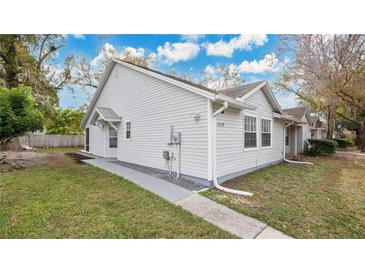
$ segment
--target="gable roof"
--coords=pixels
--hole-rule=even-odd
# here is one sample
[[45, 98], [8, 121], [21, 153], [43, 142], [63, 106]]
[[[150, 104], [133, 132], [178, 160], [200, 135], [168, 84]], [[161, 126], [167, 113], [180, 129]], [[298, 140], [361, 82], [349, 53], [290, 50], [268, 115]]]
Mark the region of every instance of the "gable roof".
[[230, 88], [222, 90], [219, 90], [218, 92], [223, 94], [232, 98], [240, 98], [246, 95], [251, 91], [256, 88], [260, 85], [264, 83], [266, 81], [256, 81], [258, 82], [246, 83], [241, 85], [237, 87]]
[[277, 113], [282, 113], [282, 110], [276, 98], [267, 81], [263, 80], [264, 81], [258, 81], [250, 83], [244, 84], [240, 86], [233, 88], [218, 91], [220, 92], [220, 93], [230, 97], [238, 100], [239, 101], [244, 102], [245, 100], [246, 99], [262, 89], [264, 93], [274, 109], [275, 109]]
[[121, 121], [121, 117], [118, 116], [111, 108], [97, 107], [95, 112], [91, 119], [91, 124], [95, 124], [97, 120], [99, 117], [103, 120], [107, 122], [119, 122]]
[[295, 117], [296, 120], [301, 121], [306, 113], [307, 113], [308, 109], [307, 107], [294, 107], [296, 108], [283, 109], [283, 112], [288, 115]]
[[135, 66], [148, 71], [158, 74], [162, 76], [167, 77], [176, 81], [178, 81], [185, 84], [210, 92], [214, 94], [217, 94], [220, 93], [212, 89], [210, 89], [204, 86], [187, 80], [177, 77], [164, 73], [161, 72], [153, 69], [137, 65], [130, 62], [125, 61], [121, 60], [118, 59], [119, 62], [121, 62]]
[[[243, 108], [250, 109], [254, 109], [256, 108], [247, 104], [243, 101], [228, 96], [220, 91], [216, 91], [195, 83], [173, 76], [148, 68], [140, 66], [115, 58], [113, 58], [108, 65], [90, 103], [87, 110], [81, 125], [82, 128], [85, 128], [87, 122], [104, 86], [115, 64], [119, 64], [151, 76], [180, 87], [200, 95], [206, 97], [215, 101], [224, 102], [228, 102], [233, 107], [243, 109]], [[266, 85], [272, 96], [271, 100], [277, 104], [278, 111], [281, 112], [280, 106], [278, 104], [271, 90], [267, 85], [266, 81], [262, 81], [256, 88], [262, 85]], [[246, 95], [255, 90], [255, 88], [250, 90]], [[251, 87], [250, 84], [246, 84], [246, 86]]]
[[111, 108], [97, 107], [96, 110], [104, 120], [120, 120], [120, 118]]

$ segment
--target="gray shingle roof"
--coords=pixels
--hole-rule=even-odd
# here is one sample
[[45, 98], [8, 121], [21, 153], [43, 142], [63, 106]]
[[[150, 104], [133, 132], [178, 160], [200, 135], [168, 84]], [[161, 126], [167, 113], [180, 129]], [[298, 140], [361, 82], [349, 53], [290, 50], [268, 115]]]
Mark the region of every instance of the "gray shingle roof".
[[97, 107], [96, 109], [105, 120], [120, 120], [120, 118], [111, 108]]
[[288, 115], [295, 117], [298, 121], [302, 121], [301, 120], [307, 111], [309, 109], [306, 107], [294, 107], [296, 108], [284, 109], [283, 108], [283, 112]]
[[254, 82], [241, 85], [237, 87], [221, 90], [220, 90], [217, 92], [223, 94], [232, 98], [240, 98], [242, 97], [261, 84], [266, 81], [256, 81], [258, 82]]

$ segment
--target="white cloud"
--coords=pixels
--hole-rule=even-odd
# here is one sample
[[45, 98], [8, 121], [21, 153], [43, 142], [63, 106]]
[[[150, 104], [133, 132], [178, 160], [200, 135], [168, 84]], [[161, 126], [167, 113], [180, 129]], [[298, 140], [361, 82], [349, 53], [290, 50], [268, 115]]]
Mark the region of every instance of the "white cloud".
[[221, 40], [215, 43], [207, 43], [204, 45], [206, 49], [207, 55], [223, 56], [227, 57], [231, 57], [235, 50], [251, 50], [253, 46], [261, 46], [265, 44], [268, 40], [266, 35], [250, 35], [241, 35], [233, 38], [228, 42]]
[[198, 54], [200, 50], [200, 48], [197, 44], [190, 42], [180, 43], [175, 43], [171, 44], [167, 41], [162, 48], [160, 45], [157, 49], [158, 56], [164, 63], [171, 64], [181, 61], [186, 61], [195, 58]]
[[[98, 54], [93, 60], [92, 58], [91, 65], [95, 68], [97, 68], [101, 66], [101, 65], [105, 65], [106, 61], [113, 57], [123, 59], [127, 53], [133, 56], [140, 57], [138, 58], [144, 57], [146, 52], [144, 48], [125, 47], [120, 51], [117, 50], [113, 45], [109, 43], [105, 43], [103, 47], [99, 50]], [[153, 62], [156, 58], [154, 53], [150, 53], [151, 59]]]
[[127, 51], [130, 55], [138, 57], [143, 57], [145, 53], [145, 52], [144, 48], [140, 48], [126, 47], [123, 52], [122, 55], [127, 53]]
[[104, 45], [99, 51], [98, 55], [91, 61], [91, 65], [94, 67], [99, 67], [107, 59], [109, 59], [114, 56], [118, 56], [118, 53], [114, 46], [108, 43], [105, 43]]
[[195, 42], [205, 37], [205, 35], [203, 34], [183, 34], [185, 35], [181, 35], [181, 39], [187, 41]]
[[208, 75], [214, 75], [216, 72], [215, 66], [214, 68], [212, 65], [207, 65], [205, 69], [204, 68], [204, 73]]
[[270, 72], [276, 70], [277, 66], [279, 60], [278, 59], [274, 53], [269, 53], [271, 54], [266, 54], [264, 58], [258, 61], [256, 60], [250, 62], [248, 61], [244, 61], [237, 67], [240, 73], [259, 73]]
[[84, 40], [86, 39], [85, 35], [81, 34], [73, 34], [73, 36], [75, 39], [79, 39]]

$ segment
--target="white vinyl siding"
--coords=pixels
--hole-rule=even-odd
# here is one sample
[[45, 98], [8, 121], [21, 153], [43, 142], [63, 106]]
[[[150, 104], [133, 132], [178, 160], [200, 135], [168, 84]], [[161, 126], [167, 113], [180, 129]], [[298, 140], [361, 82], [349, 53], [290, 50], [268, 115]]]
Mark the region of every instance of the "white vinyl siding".
[[[238, 110], [229, 108], [221, 115], [217, 115], [217, 123], [223, 123], [225, 127], [217, 127], [217, 172], [218, 178], [227, 175], [264, 165], [276, 162], [282, 160], [283, 144], [283, 124], [282, 120], [274, 118], [272, 114], [273, 109], [265, 94], [260, 90], [244, 101], [258, 109], [251, 111], [244, 111], [244, 113]], [[257, 136], [257, 149], [252, 150], [243, 149], [244, 145], [244, 115], [249, 115], [257, 117], [257, 126], [259, 130]], [[262, 141], [261, 132], [261, 119], [271, 119], [272, 123], [271, 128], [272, 128], [271, 137], [272, 144], [270, 149], [263, 149], [261, 145]], [[222, 105], [214, 104], [214, 112]]]
[[105, 143], [104, 130], [102, 127], [91, 125], [89, 125], [89, 145], [90, 153], [91, 153], [98, 156], [105, 156], [105, 147], [104, 149]]
[[[165, 170], [167, 169], [166, 161], [162, 158], [162, 152], [171, 148], [175, 155], [179, 155], [177, 146], [168, 146], [166, 140], [166, 131], [172, 124], [175, 132], [181, 132], [182, 136], [181, 153], [181, 174], [207, 179], [208, 175], [208, 141], [207, 98], [191, 92], [129, 68], [116, 64], [109, 77], [97, 102], [95, 107], [109, 107], [123, 119], [119, 126], [117, 156], [118, 160]], [[125, 121], [131, 121], [131, 140], [125, 140]], [[174, 159], [172, 168], [174, 172], [178, 170], [178, 161]], [[200, 117], [199, 122], [192, 118], [193, 113], [199, 113]]]

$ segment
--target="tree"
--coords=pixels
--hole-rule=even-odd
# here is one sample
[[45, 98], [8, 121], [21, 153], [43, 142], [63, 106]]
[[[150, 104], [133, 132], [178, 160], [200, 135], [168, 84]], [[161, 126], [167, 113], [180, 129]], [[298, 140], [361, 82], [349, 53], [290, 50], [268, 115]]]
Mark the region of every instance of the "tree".
[[33, 95], [37, 102], [37, 106], [41, 108], [50, 108], [58, 105], [58, 91], [62, 90], [65, 86], [71, 82], [71, 78], [72, 65], [74, 64], [72, 56], [66, 57], [63, 68], [59, 68], [53, 63], [58, 50], [67, 44], [65, 35], [40, 34], [38, 35], [0, 35], [0, 78], [4, 79], [5, 85], [9, 88], [17, 87], [20, 83], [32, 87]]
[[227, 66], [221, 65], [223, 64], [218, 64], [215, 68], [210, 66], [203, 71], [199, 80], [199, 83], [207, 87], [212, 89], [219, 90], [235, 87], [240, 85], [244, 82], [241, 78], [238, 70], [234, 65]]
[[186, 73], [177, 73], [175, 69], [170, 70], [167, 74], [183, 79], [188, 81], [195, 82], [206, 87], [216, 90], [220, 90], [229, 88], [236, 87], [243, 84], [245, 82], [241, 78], [239, 72], [236, 67], [232, 66], [227, 67], [219, 63], [216, 67], [209, 66], [204, 70], [202, 71], [197, 79], [194, 79], [193, 75]]
[[79, 110], [74, 110], [69, 108], [67, 109], [61, 110], [57, 110], [52, 121], [47, 126], [47, 133], [49, 134], [72, 135], [79, 135], [83, 134], [83, 129], [80, 128], [81, 123], [85, 113]]
[[340, 107], [354, 107], [361, 111], [362, 107], [358, 102], [359, 94], [359, 90], [354, 90], [354, 83], [359, 81], [360, 72], [365, 60], [365, 35], [288, 35], [283, 37], [279, 49], [281, 54], [292, 56], [292, 61], [283, 63], [281, 78], [277, 81], [276, 86], [281, 89], [292, 92], [307, 102], [315, 109], [325, 112], [328, 123], [328, 127], [327, 138], [332, 138], [335, 130], [335, 121]]
[[43, 124], [43, 116], [41, 112], [35, 108], [35, 100], [30, 93], [32, 93], [31, 88], [20, 84], [19, 86], [11, 89], [5, 88], [0, 88], [0, 146], [8, 142], [13, 138], [22, 135], [27, 132], [33, 132], [42, 128]]
[[142, 52], [136, 52], [135, 49], [129, 48], [124, 49], [120, 54], [111, 44], [106, 44], [109, 46], [104, 46], [99, 52], [97, 61], [89, 61], [86, 57], [74, 58], [75, 75], [72, 83], [83, 88], [89, 88], [96, 89], [109, 63], [112, 58], [116, 58], [139, 66], [145, 67], [149, 67], [157, 61], [154, 54]]

